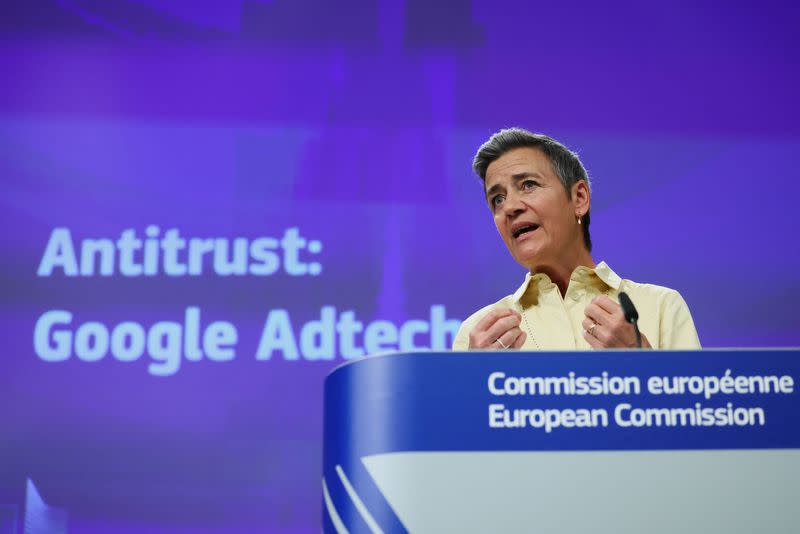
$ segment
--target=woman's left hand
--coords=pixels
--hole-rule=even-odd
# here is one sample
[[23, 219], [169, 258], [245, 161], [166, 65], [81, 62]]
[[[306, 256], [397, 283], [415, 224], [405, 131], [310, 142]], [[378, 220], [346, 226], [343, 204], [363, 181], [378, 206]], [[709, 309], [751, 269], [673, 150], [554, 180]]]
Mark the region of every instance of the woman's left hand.
[[[606, 295], [600, 295], [592, 300], [586, 307], [584, 311], [586, 317], [582, 323], [584, 331], [583, 336], [592, 348], [637, 348], [634, 326], [626, 321], [621, 306]], [[642, 334], [642, 348], [652, 348], [646, 337]]]

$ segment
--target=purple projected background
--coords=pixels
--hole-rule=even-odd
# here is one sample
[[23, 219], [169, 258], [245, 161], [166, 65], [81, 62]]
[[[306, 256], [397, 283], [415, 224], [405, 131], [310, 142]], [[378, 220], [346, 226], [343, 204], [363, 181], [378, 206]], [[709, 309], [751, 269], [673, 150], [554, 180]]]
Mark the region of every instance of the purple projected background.
[[[752, 2], [722, 9], [709, 3], [608, 6], [416, 0], [203, 2], [35, 0], [0, 5], [0, 174], [2, 181], [2, 316], [5, 347], [0, 363], [0, 502], [20, 520], [26, 477], [31, 477], [47, 503], [67, 509], [69, 532], [317, 532], [320, 524], [322, 382], [327, 371], [361, 350], [449, 346], [455, 322], [516, 289], [524, 275], [500, 242], [469, 164], [476, 149], [493, 131], [512, 124], [547, 133], [579, 151], [594, 181], [592, 232], [596, 261], [605, 260], [623, 277], [677, 288], [691, 306], [703, 346], [800, 346], [798, 247], [795, 199], [800, 194], [798, 77], [800, 8], [791, 3]], [[176, 264], [187, 265], [189, 245], [221, 247], [219, 266], [211, 253], [195, 258], [195, 271], [130, 275], [115, 250], [112, 265], [80, 260], [83, 240], [114, 248], [127, 230], [143, 241], [151, 234], [185, 241]], [[114, 356], [98, 340], [122, 322], [129, 334]], [[71, 312], [71, 321], [48, 331], [41, 323], [51, 311]], [[154, 346], [136, 350], [136, 335], [152, 335]], [[76, 272], [70, 275], [67, 242], [75, 246]], [[63, 355], [57, 345], [69, 331], [73, 338]]]

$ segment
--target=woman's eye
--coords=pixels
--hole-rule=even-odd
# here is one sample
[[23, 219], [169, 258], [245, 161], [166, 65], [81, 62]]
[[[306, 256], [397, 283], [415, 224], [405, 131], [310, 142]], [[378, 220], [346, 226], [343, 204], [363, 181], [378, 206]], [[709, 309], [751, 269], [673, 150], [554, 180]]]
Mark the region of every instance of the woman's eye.
[[504, 197], [503, 195], [495, 195], [491, 200], [491, 204], [496, 207], [502, 204]]
[[532, 189], [538, 185], [536, 181], [531, 180], [527, 180], [522, 183], [522, 188], [526, 190], [528, 189]]

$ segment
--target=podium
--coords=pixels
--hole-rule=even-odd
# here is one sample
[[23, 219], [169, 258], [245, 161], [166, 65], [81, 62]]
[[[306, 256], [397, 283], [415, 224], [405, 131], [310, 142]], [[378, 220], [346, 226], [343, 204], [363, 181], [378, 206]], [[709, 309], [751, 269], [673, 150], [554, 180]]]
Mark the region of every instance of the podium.
[[550, 352], [424, 352], [375, 356], [343, 364], [326, 377], [324, 398], [323, 523], [325, 532], [581, 533], [586, 532], [633, 533], [800, 532], [800, 396], [800, 349], [755, 350]]

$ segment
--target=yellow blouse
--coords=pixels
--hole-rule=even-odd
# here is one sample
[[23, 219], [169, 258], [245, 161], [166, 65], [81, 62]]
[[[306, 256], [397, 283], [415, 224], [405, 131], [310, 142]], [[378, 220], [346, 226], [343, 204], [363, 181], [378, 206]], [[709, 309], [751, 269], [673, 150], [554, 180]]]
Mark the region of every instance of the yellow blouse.
[[453, 350], [468, 350], [470, 332], [485, 314], [496, 308], [511, 308], [521, 313], [523, 318], [520, 328], [527, 333], [527, 338], [521, 350], [591, 350], [590, 345], [582, 338], [584, 309], [594, 297], [604, 293], [618, 303], [618, 294], [623, 291], [627, 293], [636, 307], [639, 315], [638, 325], [653, 347], [661, 349], [700, 349], [701, 345], [687, 304], [677, 291], [657, 285], [637, 283], [621, 279], [604, 261], [593, 269], [580, 265], [572, 274], [566, 293], [563, 299], [557, 287], [546, 274], [527, 274], [524, 282], [516, 292], [476, 312], [463, 322], [454, 340]]

